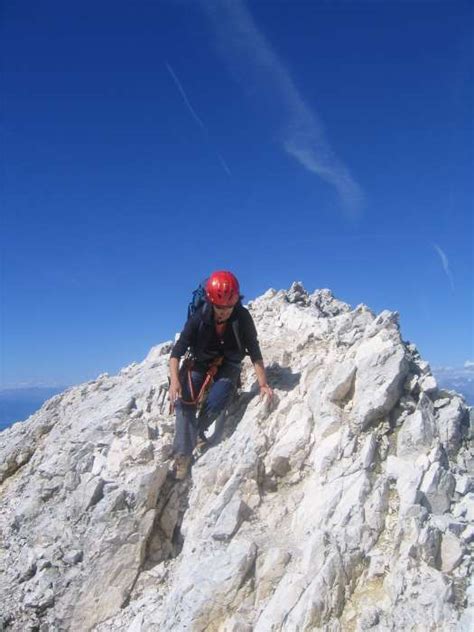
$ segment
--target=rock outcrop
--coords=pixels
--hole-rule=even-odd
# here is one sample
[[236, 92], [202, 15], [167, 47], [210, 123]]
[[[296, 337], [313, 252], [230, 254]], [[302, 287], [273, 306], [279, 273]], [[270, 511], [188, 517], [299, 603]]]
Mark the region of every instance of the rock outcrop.
[[353, 309], [324, 290], [309, 294], [296, 282], [288, 291], [269, 291], [249, 305], [258, 329], [275, 398], [272, 408], [259, 401], [251, 364], [244, 365], [241, 395], [231, 405], [222, 440], [195, 461], [190, 479], [179, 484], [167, 476], [174, 424], [167, 412], [166, 391], [169, 342], [153, 348], [142, 364], [133, 364], [114, 376], [105, 375], [50, 399], [35, 415], [0, 434], [0, 629], [79, 632], [117, 630], [132, 632], [195, 631], [249, 632], [323, 630], [328, 632], [374, 630], [471, 630], [474, 588], [470, 583], [474, 534], [474, 480], [469, 411], [460, 395], [438, 389], [428, 365], [400, 335], [397, 314], [385, 311], [376, 316], [363, 304]]

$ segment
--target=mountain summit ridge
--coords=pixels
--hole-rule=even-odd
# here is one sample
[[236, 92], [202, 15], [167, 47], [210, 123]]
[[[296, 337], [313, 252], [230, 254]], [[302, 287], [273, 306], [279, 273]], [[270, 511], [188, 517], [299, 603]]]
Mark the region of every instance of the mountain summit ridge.
[[248, 304], [256, 325], [276, 400], [271, 408], [258, 400], [251, 366], [245, 362], [241, 396], [232, 404], [223, 440], [195, 461], [190, 480], [179, 484], [167, 477], [174, 423], [167, 413], [166, 388], [170, 341], [152, 348], [143, 362], [124, 368], [117, 376], [102, 375], [52, 398], [33, 416], [0, 434], [1, 617], [5, 629], [144, 632], [186, 629], [231, 632], [293, 630], [347, 631], [412, 629], [469, 630], [474, 597], [469, 581], [474, 533], [474, 482], [469, 413], [462, 396], [441, 389], [414, 345], [402, 341], [396, 312], [384, 311], [377, 315], [363, 304], [353, 309], [326, 289], [310, 293], [297, 281], [287, 290], [270, 290]]

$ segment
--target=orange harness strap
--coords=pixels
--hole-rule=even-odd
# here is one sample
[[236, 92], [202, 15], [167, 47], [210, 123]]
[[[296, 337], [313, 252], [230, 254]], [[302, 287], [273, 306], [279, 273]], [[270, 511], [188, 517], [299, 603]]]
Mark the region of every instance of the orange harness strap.
[[194, 387], [192, 381], [192, 369], [193, 365], [192, 361], [187, 360], [188, 386], [191, 396], [191, 400], [189, 401], [181, 400], [184, 405], [196, 405], [200, 407], [204, 400], [212, 381], [224, 359], [222, 355], [212, 361], [207, 370], [205, 379], [196, 397]]

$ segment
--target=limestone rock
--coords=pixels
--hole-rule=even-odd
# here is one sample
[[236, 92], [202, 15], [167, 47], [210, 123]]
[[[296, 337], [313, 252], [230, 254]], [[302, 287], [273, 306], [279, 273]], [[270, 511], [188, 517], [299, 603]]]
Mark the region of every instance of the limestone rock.
[[364, 304], [351, 308], [325, 289], [309, 294], [299, 282], [286, 291], [269, 290], [250, 304], [275, 393], [274, 406], [264, 408], [255, 396], [255, 376], [248, 360], [243, 364], [241, 397], [232, 404], [222, 438], [195, 461], [190, 478], [178, 483], [167, 476], [174, 423], [167, 413], [167, 372], [171, 341], [152, 348], [143, 362], [131, 364], [115, 376], [103, 375], [51, 399], [32, 417], [0, 433], [0, 626], [12, 632], [68, 630], [72, 632], [181, 632], [320, 631], [426, 629], [454, 631], [465, 624], [474, 608], [474, 588], [467, 582], [474, 543], [474, 460], [469, 444], [469, 413], [461, 397], [437, 389], [429, 367], [413, 345], [402, 342], [396, 312], [372, 313]]
[[424, 502], [428, 509], [434, 513], [443, 513], [449, 510], [455, 486], [455, 481], [454, 476], [443, 468], [440, 464], [435, 462], [431, 466], [425, 475], [422, 482], [420, 489], [424, 496]]
[[438, 410], [438, 421], [439, 435], [443, 445], [449, 454], [454, 454], [459, 449], [462, 440], [463, 424], [464, 419], [468, 416], [468, 414], [461, 397], [455, 395], [449, 399], [449, 403]]
[[270, 549], [260, 556], [257, 561], [256, 574], [256, 580], [257, 588], [256, 597], [257, 601], [262, 601], [272, 594], [285, 572], [286, 567], [291, 559], [290, 553], [284, 549], [275, 547]]
[[423, 394], [420, 399], [416, 409], [413, 413], [406, 418], [399, 432], [397, 442], [397, 456], [404, 457], [410, 458], [423, 452], [427, 452], [432, 447], [434, 438], [436, 437], [436, 423], [433, 405], [427, 396]]
[[435, 377], [431, 375], [423, 375], [419, 382], [421, 390], [426, 394], [431, 395], [435, 393], [438, 389], [437, 383]]
[[468, 493], [456, 504], [453, 513], [454, 516], [459, 517], [470, 523], [474, 523], [474, 493]]
[[214, 529], [212, 533], [212, 537], [217, 540], [226, 540], [231, 538], [236, 533], [242, 522], [249, 513], [249, 509], [237, 493], [234, 498], [228, 503], [221, 513]]
[[458, 538], [451, 534], [448, 533], [443, 535], [441, 545], [441, 567], [443, 571], [449, 573], [455, 569], [461, 561], [464, 553], [464, 548]]
[[392, 410], [401, 395], [404, 381], [408, 371], [408, 364], [403, 346], [399, 338], [398, 329], [392, 328], [388, 330], [382, 329], [373, 336], [368, 338], [361, 343], [356, 353], [355, 362], [357, 369], [354, 388], [353, 408], [354, 422], [364, 431], [371, 423], [381, 419]]

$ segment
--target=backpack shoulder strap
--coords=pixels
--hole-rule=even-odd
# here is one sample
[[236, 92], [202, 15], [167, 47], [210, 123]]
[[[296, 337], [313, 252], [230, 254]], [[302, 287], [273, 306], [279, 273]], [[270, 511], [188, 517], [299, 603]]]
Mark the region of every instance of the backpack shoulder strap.
[[208, 313], [210, 306], [208, 302], [205, 302], [195, 314], [198, 321], [198, 325], [197, 330], [195, 336], [195, 340], [194, 347], [198, 346], [196, 345], [199, 338], [202, 334], [204, 327], [204, 321], [203, 317], [205, 317]]
[[242, 311], [244, 309], [240, 300], [237, 305], [237, 318], [231, 322], [234, 335], [236, 339], [238, 346], [240, 352], [246, 355], [246, 351], [245, 347], [242, 343], [240, 331], [241, 330], [240, 323]]
[[239, 320], [237, 319], [233, 321], [232, 322], [232, 326], [233, 332], [237, 342], [239, 350], [240, 353], [244, 352], [241, 341], [239, 333]]

